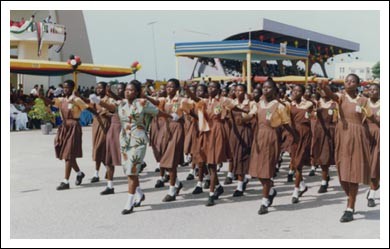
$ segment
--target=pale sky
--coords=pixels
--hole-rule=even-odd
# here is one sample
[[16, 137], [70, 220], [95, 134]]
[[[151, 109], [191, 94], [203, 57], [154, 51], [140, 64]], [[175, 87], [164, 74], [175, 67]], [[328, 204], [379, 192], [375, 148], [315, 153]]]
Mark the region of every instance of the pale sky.
[[[163, 11], [119, 11], [96, 10], [92, 11], [83, 11], [87, 28], [94, 63], [127, 66], [137, 59], [142, 65], [142, 69], [137, 74], [137, 79], [155, 78], [157, 67], [157, 77], [162, 80], [176, 77], [175, 59], [173, 45], [176, 42], [207, 41], [220, 41], [231, 35], [250, 30], [258, 30], [261, 18], [265, 18], [339, 38], [355, 42], [360, 44], [360, 51], [353, 54], [352, 58], [359, 57], [359, 61], [376, 62], [380, 60], [380, 12], [375, 10], [367, 11], [358, 10], [354, 11], [340, 10], [324, 11], [302, 10], [286, 10], [282, 11], [268, 10], [238, 11], [229, 10], [221, 11], [212, 10], [194, 11], [167, 10]], [[185, 79], [191, 72], [192, 68], [186, 66], [185, 60], [181, 59], [179, 70], [181, 79]], [[344, 62], [353, 61], [346, 55], [339, 55], [331, 65], [327, 66], [328, 73], [332, 76], [334, 64], [344, 58]], [[152, 25], [154, 26], [155, 43], [153, 43], [153, 36]], [[154, 55], [154, 44], [157, 50]], [[157, 58], [155, 66], [154, 56]], [[147, 24], [152, 22], [156, 22], [151, 25]]]

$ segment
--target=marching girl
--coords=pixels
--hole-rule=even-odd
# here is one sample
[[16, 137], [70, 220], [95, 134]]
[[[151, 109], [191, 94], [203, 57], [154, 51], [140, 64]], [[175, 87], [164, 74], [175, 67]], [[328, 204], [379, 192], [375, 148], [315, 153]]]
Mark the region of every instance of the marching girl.
[[263, 196], [262, 203], [258, 212], [260, 215], [268, 213], [268, 207], [271, 206], [274, 198], [277, 194], [276, 190], [272, 187], [272, 181], [271, 179], [274, 175], [280, 152], [280, 126], [284, 126], [287, 131], [294, 134], [293, 130], [289, 125], [290, 121], [290, 117], [285, 106], [276, 99], [278, 89], [275, 83], [272, 79], [267, 79], [263, 85], [263, 96], [259, 103], [253, 107], [250, 113], [251, 116], [256, 115], [257, 125], [256, 137], [254, 137], [251, 150], [251, 155], [249, 169], [249, 174], [253, 177], [257, 177], [263, 186]]
[[312, 160], [313, 165], [320, 165], [322, 170], [322, 179], [320, 188], [317, 193], [323, 193], [327, 192], [328, 185], [329, 179], [329, 166], [335, 164], [334, 157], [334, 141], [335, 125], [337, 121], [337, 106], [336, 102], [327, 97], [325, 93], [322, 91], [320, 91], [321, 97], [317, 104], [316, 115], [316, 119], [312, 121], [313, 130], [312, 146], [311, 150]]
[[[185, 113], [184, 120], [185, 118], [184, 129], [185, 130], [184, 147], [185, 161], [183, 166], [191, 165], [191, 169], [186, 179], [187, 180], [192, 180], [196, 177], [194, 177], [195, 173], [195, 164], [191, 163], [192, 159], [192, 153], [191, 155], [192, 147], [194, 142], [192, 137], [196, 136], [195, 123], [195, 119], [190, 110], [190, 113]], [[196, 90], [196, 87], [194, 86], [190, 86], [189, 88], [194, 94]]]
[[82, 99], [72, 94], [74, 90], [75, 84], [73, 80], [66, 80], [63, 85], [63, 88], [65, 97], [54, 98], [54, 99], [49, 101], [59, 109], [63, 121], [58, 130], [55, 140], [55, 147], [56, 157], [61, 160], [65, 160], [65, 175], [64, 179], [57, 188], [57, 190], [62, 190], [69, 189], [69, 179], [72, 168], [77, 174], [75, 185], [80, 185], [85, 175], [79, 168], [76, 159], [82, 157], [82, 130], [79, 122], [79, 118], [82, 110], [87, 109], [94, 112]]
[[[231, 159], [233, 167], [232, 173], [237, 176], [238, 180], [238, 184], [236, 189], [234, 193], [233, 192], [233, 197], [243, 196], [246, 186], [249, 181], [249, 177], [247, 176], [249, 168], [250, 154], [251, 150], [251, 146], [253, 139], [253, 131], [251, 125], [251, 119], [248, 114], [231, 110], [230, 114], [232, 126], [231, 127], [229, 136], [232, 156], [232, 159]], [[249, 100], [246, 94], [247, 89], [245, 85], [239, 83], [236, 87], [235, 92], [236, 97], [233, 103], [239, 108], [244, 111], [249, 112], [254, 103]]]
[[[228, 148], [229, 150], [227, 159], [228, 165], [228, 172], [224, 182], [224, 185], [228, 185], [233, 183], [233, 179], [235, 178], [233, 172], [233, 166], [231, 148], [231, 140], [229, 135], [229, 141], [228, 139], [229, 144]], [[222, 114], [222, 118], [224, 121], [224, 127], [226, 134], [230, 135], [231, 130], [232, 126], [232, 122], [230, 112], [230, 110], [223, 110]], [[237, 98], [235, 93], [236, 89], [236, 83], [233, 83], [230, 87], [230, 89], [227, 98], [229, 98], [233, 100]]]
[[[203, 193], [202, 184], [203, 186], [203, 180], [205, 175], [209, 175], [206, 164], [207, 159], [206, 156], [206, 135], [205, 131], [209, 130], [208, 124], [202, 115], [204, 115], [204, 111], [205, 105], [201, 102], [196, 102], [194, 108], [194, 112], [197, 116], [197, 117], [194, 123], [195, 133], [193, 139], [193, 144], [191, 154], [193, 155], [192, 162], [193, 164], [198, 166], [199, 171], [198, 172], [198, 180], [197, 184], [192, 193], [194, 195], [198, 194]], [[199, 98], [207, 98], [207, 87], [203, 84], [199, 84], [196, 90], [196, 96]], [[199, 127], [199, 114], [202, 123]]]
[[234, 105], [233, 101], [231, 99], [224, 97], [220, 97], [220, 84], [212, 81], [208, 86], [209, 99], [200, 99], [190, 92], [186, 86], [187, 95], [197, 102], [201, 102], [205, 105], [204, 110], [204, 115], [209, 127], [209, 131], [206, 132], [206, 162], [208, 165], [210, 173], [210, 189], [209, 198], [206, 206], [211, 206], [215, 205], [215, 202], [224, 191], [223, 187], [219, 183], [217, 172], [217, 164], [221, 163], [227, 160], [229, 152], [228, 144], [225, 143], [228, 141], [228, 134], [226, 134], [222, 117], [222, 112], [226, 110], [232, 110], [243, 111]]
[[336, 126], [335, 135], [335, 160], [338, 170], [340, 183], [348, 198], [347, 208], [339, 222], [348, 222], [353, 220], [353, 215], [359, 183], [370, 184], [370, 142], [368, 133], [368, 129], [364, 122], [366, 118], [370, 118], [373, 123], [379, 126], [379, 122], [372, 116], [371, 111], [367, 106], [368, 98], [358, 96], [357, 87], [359, 86], [360, 80], [358, 76], [354, 74], [349, 74], [346, 78], [344, 83], [345, 93], [335, 95], [330, 89], [324, 80], [320, 86], [330, 98], [337, 102], [339, 106], [339, 121]]
[[[101, 163], [104, 163], [106, 156], [106, 137], [110, 124], [111, 119], [109, 113], [107, 109], [96, 103], [94, 106], [98, 115], [94, 116], [92, 127], [92, 146], [93, 144], [92, 153], [92, 157], [95, 162], [95, 175], [91, 178], [91, 183], [97, 182], [100, 180], [99, 176], [99, 172]], [[105, 82], [98, 82], [96, 89], [96, 95], [101, 99], [100, 103], [108, 103], [113, 104], [114, 100], [106, 95], [106, 91], [107, 83]]]
[[[120, 103], [118, 107], [114, 105], [106, 103], [101, 103], [101, 105], [112, 112], [117, 111], [121, 124], [120, 142], [121, 150], [121, 159], [123, 168], [125, 173], [128, 177], [128, 198], [122, 213], [124, 215], [132, 213], [135, 205], [134, 196], [136, 192], [136, 189], [140, 187], [139, 182], [139, 175], [145, 155], [148, 139], [144, 119], [146, 114], [153, 115], [153, 116], [160, 115], [167, 118], [171, 118], [171, 116], [158, 110], [159, 109], [145, 99], [140, 99], [142, 91], [141, 84], [138, 80], [133, 80], [126, 86], [125, 93], [125, 99]], [[96, 98], [90, 100], [99, 105], [100, 99]]]
[[168, 97], [164, 98], [160, 98], [156, 100], [147, 96], [145, 97], [150, 101], [164, 111], [173, 117], [168, 124], [166, 131], [163, 138], [164, 141], [162, 154], [160, 162], [160, 167], [168, 170], [170, 177], [170, 185], [168, 193], [163, 200], [163, 202], [168, 202], [175, 201], [176, 197], [183, 186], [177, 177], [177, 166], [183, 164], [184, 158], [183, 160], [184, 151], [183, 153], [184, 137], [184, 112], [189, 112], [193, 104], [190, 100], [179, 96], [178, 93], [180, 90], [180, 82], [176, 79], [170, 79], [167, 84], [166, 88]]
[[369, 93], [368, 107], [373, 115], [377, 122], [377, 124], [368, 119], [367, 121], [371, 138], [370, 141], [371, 163], [370, 161], [371, 171], [371, 179], [370, 188], [368, 196], [368, 207], [372, 207], [376, 206], [375, 201], [375, 195], [379, 188], [380, 172], [380, 129], [378, 124], [380, 123], [380, 88], [379, 84], [372, 84], [369, 89]]
[[[115, 166], [122, 166], [121, 160], [120, 143], [119, 138], [121, 130], [121, 125], [118, 113], [114, 113], [110, 113], [107, 115], [111, 118], [110, 122], [110, 126], [107, 132], [106, 141], [106, 156], [104, 162], [107, 171], [106, 175], [107, 185], [105, 189], [99, 194], [103, 195], [114, 194], [113, 179], [114, 172], [115, 170]], [[124, 91], [126, 85], [123, 83], [119, 83], [117, 86], [117, 95], [112, 92], [109, 86], [107, 86], [107, 96], [108, 96], [116, 100], [115, 104], [117, 105], [123, 101], [124, 97]]]
[[304, 165], [310, 165], [311, 158], [310, 155], [311, 143], [312, 135], [311, 131], [310, 114], [313, 109], [313, 103], [304, 99], [303, 96], [305, 90], [304, 86], [300, 85], [296, 85], [293, 89], [292, 94], [292, 100], [290, 112], [292, 126], [294, 130], [298, 135], [299, 139], [298, 143], [291, 146], [291, 163], [295, 171], [295, 186], [292, 197], [292, 203], [294, 204], [299, 202], [299, 197], [301, 197], [308, 189], [303, 180], [302, 173], [302, 169]]
[[[155, 188], [160, 188], [164, 187], [164, 182], [167, 182], [169, 180], [166, 176], [166, 171], [164, 168], [160, 168], [160, 162], [162, 155], [164, 141], [164, 134], [167, 130], [167, 122], [168, 122], [165, 118], [157, 116], [158, 117], [153, 118], [150, 127], [150, 144], [152, 148], [155, 159], [158, 165], [154, 172], [160, 172], [159, 174], [160, 176], [155, 185]], [[161, 85], [157, 95], [158, 98], [163, 98], [167, 97], [166, 87], [165, 85]]]

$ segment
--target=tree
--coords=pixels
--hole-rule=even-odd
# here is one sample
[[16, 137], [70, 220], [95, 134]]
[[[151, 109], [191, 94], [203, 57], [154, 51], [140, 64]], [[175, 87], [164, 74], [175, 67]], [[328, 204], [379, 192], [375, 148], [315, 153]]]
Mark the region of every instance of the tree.
[[380, 62], [377, 62], [372, 68], [372, 73], [374, 78], [380, 78]]

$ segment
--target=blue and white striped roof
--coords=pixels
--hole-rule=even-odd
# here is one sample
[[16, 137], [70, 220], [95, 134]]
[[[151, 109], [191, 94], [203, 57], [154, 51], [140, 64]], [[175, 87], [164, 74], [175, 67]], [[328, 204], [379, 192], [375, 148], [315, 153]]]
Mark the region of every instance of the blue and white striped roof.
[[193, 57], [197, 57], [220, 58], [234, 60], [246, 60], [247, 53], [250, 52], [253, 60], [272, 60], [295, 59], [306, 59], [308, 54], [306, 49], [292, 47], [290, 46], [286, 46], [285, 53], [281, 52], [281, 45], [268, 43], [255, 40], [228, 40], [224, 41], [196, 42], [175, 43], [175, 56]]

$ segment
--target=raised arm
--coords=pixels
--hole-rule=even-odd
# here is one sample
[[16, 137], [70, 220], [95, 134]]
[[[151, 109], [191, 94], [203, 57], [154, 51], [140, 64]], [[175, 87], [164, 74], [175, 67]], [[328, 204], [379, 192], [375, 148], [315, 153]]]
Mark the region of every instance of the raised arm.
[[318, 82], [317, 82], [320, 87], [325, 93], [329, 98], [337, 102], [338, 104], [339, 102], [339, 98], [336, 94], [331, 91], [328, 85], [328, 81], [319, 80]]

